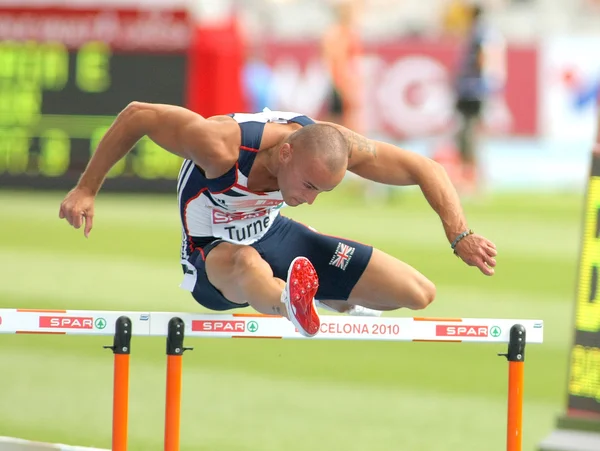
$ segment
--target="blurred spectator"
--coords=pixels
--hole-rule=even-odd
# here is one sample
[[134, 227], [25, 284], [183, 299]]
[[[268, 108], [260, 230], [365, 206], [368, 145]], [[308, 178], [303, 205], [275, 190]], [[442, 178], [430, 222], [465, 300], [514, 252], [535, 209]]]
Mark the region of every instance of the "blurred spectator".
[[359, 114], [362, 85], [359, 70], [359, 59], [362, 52], [359, 34], [357, 27], [357, 3], [351, 0], [337, 1], [334, 6], [336, 20], [323, 36], [321, 42], [323, 59], [329, 72], [331, 87], [327, 113], [324, 119], [332, 122], [336, 122], [360, 133], [361, 131]]
[[263, 54], [264, 50], [260, 43], [255, 43], [249, 46], [246, 62], [244, 66], [242, 76], [245, 95], [250, 112], [258, 112], [263, 110], [263, 108], [272, 106], [273, 89], [272, 78], [272, 69], [266, 61]]
[[[600, 157], [600, 116], [599, 116], [597, 125], [596, 136], [596, 142], [594, 143], [593, 152], [594, 153], [596, 157]], [[598, 100], [598, 106], [600, 107], [600, 97]], [[599, 109], [600, 112], [600, 108]]]
[[481, 120], [486, 103], [490, 97], [499, 93], [503, 90], [506, 78], [505, 47], [504, 38], [485, 21], [483, 8], [478, 5], [471, 6], [470, 23], [465, 42], [459, 62], [456, 83], [456, 102], [455, 106], [457, 114], [458, 128], [456, 136], [456, 144], [459, 152], [461, 168], [457, 185], [460, 190], [466, 194], [475, 192], [481, 187], [477, 163], [478, 140], [481, 127]]
[[471, 23], [472, 7], [464, 0], [449, 0], [445, 6], [442, 19], [442, 27], [445, 35], [457, 37], [463, 37], [468, 31]]

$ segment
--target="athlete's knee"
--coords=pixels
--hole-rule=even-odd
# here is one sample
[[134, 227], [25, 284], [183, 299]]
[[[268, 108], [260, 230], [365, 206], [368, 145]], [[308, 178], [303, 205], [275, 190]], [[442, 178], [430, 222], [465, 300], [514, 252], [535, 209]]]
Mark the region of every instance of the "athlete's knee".
[[231, 259], [232, 266], [231, 270], [234, 275], [239, 276], [247, 273], [258, 267], [262, 267], [265, 263], [257, 250], [250, 246], [236, 246]]
[[408, 307], [414, 310], [424, 309], [434, 301], [436, 294], [436, 288], [435, 284], [425, 277], [420, 274], [411, 282], [410, 298]]
[[206, 263], [206, 269], [209, 280], [215, 285], [220, 286], [229, 283], [247, 272], [249, 268], [257, 264], [257, 260], [261, 259], [257, 251], [253, 248], [249, 246], [226, 243], [221, 243], [207, 254]]
[[246, 300], [239, 288], [246, 285], [248, 278], [254, 278], [258, 275], [268, 274], [273, 275], [268, 265], [254, 248], [244, 245], [236, 245], [228, 243], [221, 243], [208, 254], [206, 261], [206, 271], [207, 277], [210, 283], [223, 293], [226, 298], [234, 302]]

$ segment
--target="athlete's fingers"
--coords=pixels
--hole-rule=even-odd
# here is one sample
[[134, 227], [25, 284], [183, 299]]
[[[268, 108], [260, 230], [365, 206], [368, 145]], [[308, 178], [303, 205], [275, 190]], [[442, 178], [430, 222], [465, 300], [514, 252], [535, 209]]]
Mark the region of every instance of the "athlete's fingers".
[[485, 261], [481, 260], [478, 260], [477, 266], [483, 274], [490, 276], [494, 274], [494, 269], [488, 266]]
[[74, 223], [76, 216], [74, 208], [70, 206], [66, 206], [64, 212], [66, 218], [68, 222], [71, 226], [74, 226]]
[[496, 266], [496, 262], [495, 258], [487, 256], [484, 259], [485, 263], [490, 267], [492, 267], [492, 268]]
[[490, 276], [494, 275], [495, 271], [494, 269], [487, 266], [487, 265], [484, 264], [479, 267], [479, 268], [484, 275]]
[[494, 257], [488, 254], [488, 249], [484, 248], [482, 248], [479, 256], [480, 258], [484, 263], [487, 267], [492, 268], [496, 266], [496, 261]]
[[72, 218], [73, 221], [72, 224], [74, 228], [78, 229], [81, 227], [83, 220], [84, 216], [85, 216], [84, 212], [76, 213], [74, 211]]
[[489, 256], [494, 257], [498, 255], [497, 250], [495, 247], [491, 247], [489, 245], [486, 249], [486, 252]]
[[73, 217], [71, 212], [70, 209], [66, 208], [63, 210], [65, 218], [69, 224], [70, 225], [72, 226], [73, 224]]
[[87, 239], [89, 236], [89, 234], [92, 229], [93, 225], [93, 214], [89, 214], [85, 216], [85, 224], [84, 235]]

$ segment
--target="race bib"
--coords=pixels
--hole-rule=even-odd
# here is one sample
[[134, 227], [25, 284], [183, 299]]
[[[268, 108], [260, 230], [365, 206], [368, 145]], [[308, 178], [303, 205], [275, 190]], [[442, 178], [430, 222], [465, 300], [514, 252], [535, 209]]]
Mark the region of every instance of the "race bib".
[[242, 244], [249, 244], [254, 242], [263, 236], [267, 231], [278, 213], [278, 210], [266, 209], [249, 212], [227, 212], [220, 210], [212, 209], [212, 228], [213, 236], [221, 238], [227, 241]]

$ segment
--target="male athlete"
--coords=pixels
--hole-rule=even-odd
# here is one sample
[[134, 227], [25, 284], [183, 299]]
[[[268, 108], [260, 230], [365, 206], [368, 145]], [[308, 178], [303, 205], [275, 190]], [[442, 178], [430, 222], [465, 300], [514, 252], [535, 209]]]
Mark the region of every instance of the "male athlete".
[[198, 303], [214, 311], [251, 306], [260, 313], [281, 315], [289, 319], [304, 336], [314, 336], [319, 330], [320, 322], [314, 299], [342, 313], [355, 306], [381, 311], [402, 308], [423, 309], [434, 300], [435, 285], [412, 267], [381, 251], [354, 241], [325, 235], [279, 214], [281, 207], [312, 203], [320, 192], [333, 190], [342, 180], [347, 170], [374, 181], [392, 185], [419, 185], [429, 203], [439, 216], [452, 249], [465, 262], [489, 276], [494, 273], [496, 249], [494, 244], [469, 230], [456, 192], [442, 167], [430, 159], [383, 142], [370, 140], [340, 125], [315, 121], [301, 114], [266, 110], [255, 114], [235, 114], [206, 118], [179, 106], [133, 102], [120, 113], [102, 139], [76, 187], [69, 192], [60, 207], [59, 216], [78, 229], [85, 222], [84, 234], [87, 238], [92, 228], [95, 198], [110, 168], [127, 154], [140, 138], [146, 136], [165, 149], [185, 159], [178, 178], [177, 188], [183, 233], [181, 255], [184, 277], [181, 287], [190, 291]]

